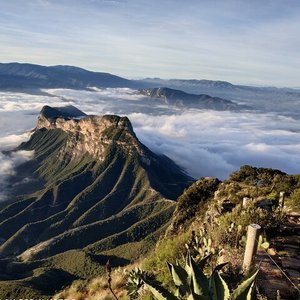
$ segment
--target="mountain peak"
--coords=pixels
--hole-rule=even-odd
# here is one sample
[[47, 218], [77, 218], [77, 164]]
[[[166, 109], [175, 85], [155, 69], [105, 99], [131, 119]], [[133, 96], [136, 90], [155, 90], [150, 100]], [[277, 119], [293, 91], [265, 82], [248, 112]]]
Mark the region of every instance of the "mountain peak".
[[40, 113], [40, 116], [42, 116], [48, 119], [55, 119], [60, 117], [65, 118], [76, 118], [84, 116], [86, 116], [86, 114], [75, 107], [71, 105], [63, 107], [51, 107], [47, 105], [45, 105], [42, 109]]
[[35, 131], [42, 130], [60, 130], [68, 135], [68, 141], [62, 149], [61, 149], [59, 157], [62, 159], [80, 157], [86, 152], [98, 159], [103, 160], [106, 148], [113, 144], [117, 144], [121, 145], [123, 149], [128, 151], [137, 150], [139, 154], [143, 155], [143, 148], [134, 133], [131, 123], [127, 117], [122, 117], [115, 115], [107, 115], [101, 116], [87, 115], [75, 107], [72, 106], [55, 108], [48, 106], [44, 106], [39, 115], [37, 125]]
[[[79, 251], [79, 249], [93, 255], [127, 243], [140, 241], [166, 224], [169, 220], [175, 208], [174, 202], [169, 200], [175, 200], [190, 183], [192, 179], [167, 157], [155, 154], [138, 140], [128, 118], [114, 115], [73, 117], [65, 108], [53, 108], [47, 105], [41, 111], [37, 125], [29, 140], [19, 145], [18, 150], [34, 151], [33, 159], [19, 166], [20, 178], [30, 178], [39, 184], [29, 191], [30, 180], [24, 183], [21, 191], [15, 191], [15, 195], [22, 197], [16, 199], [12, 205], [16, 210], [9, 209], [0, 211], [0, 239], [4, 240], [0, 248], [0, 257], [19, 255], [20, 259], [36, 261], [42, 258], [52, 259], [55, 255], [69, 255], [69, 250]], [[115, 241], [106, 242], [111, 238]]]

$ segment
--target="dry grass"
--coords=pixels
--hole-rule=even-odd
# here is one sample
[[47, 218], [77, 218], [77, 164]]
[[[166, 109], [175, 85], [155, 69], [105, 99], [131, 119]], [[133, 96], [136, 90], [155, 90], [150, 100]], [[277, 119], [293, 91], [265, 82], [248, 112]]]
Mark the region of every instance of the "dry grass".
[[[92, 279], [89, 281], [74, 281], [72, 285], [54, 296], [53, 300], [65, 299], [72, 300], [115, 300], [112, 295], [108, 288], [107, 277], [104, 275]], [[115, 293], [120, 300], [128, 299], [127, 295], [127, 291], [125, 290], [125, 286], [127, 279], [127, 272], [134, 268], [139, 266], [140, 262], [135, 263], [130, 265], [125, 268], [120, 267], [116, 269], [112, 272], [112, 288]]]

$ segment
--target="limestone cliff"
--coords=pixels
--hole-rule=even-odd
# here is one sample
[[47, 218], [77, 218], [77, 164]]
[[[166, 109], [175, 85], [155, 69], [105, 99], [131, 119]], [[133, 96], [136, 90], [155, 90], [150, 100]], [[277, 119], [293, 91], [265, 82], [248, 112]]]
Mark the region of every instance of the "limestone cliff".
[[102, 162], [105, 158], [105, 151], [108, 146], [115, 143], [122, 147], [129, 155], [136, 151], [138, 152], [143, 161], [150, 163], [151, 159], [147, 155], [142, 144], [138, 140], [133, 130], [131, 123], [127, 117], [122, 117], [113, 115], [95, 116], [88, 116], [83, 113], [74, 115], [62, 110], [59, 108], [52, 108], [48, 106], [44, 106], [39, 115], [36, 130], [43, 129], [43, 128], [48, 130], [59, 129], [67, 133], [69, 137], [64, 147], [61, 149], [58, 158], [64, 160], [79, 157], [85, 153], [88, 153], [96, 159]]

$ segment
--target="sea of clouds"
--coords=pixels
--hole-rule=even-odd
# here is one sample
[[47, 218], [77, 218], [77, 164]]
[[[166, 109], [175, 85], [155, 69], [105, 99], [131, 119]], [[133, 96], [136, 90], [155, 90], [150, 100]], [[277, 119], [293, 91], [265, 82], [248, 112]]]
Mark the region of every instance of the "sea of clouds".
[[[248, 164], [255, 166], [276, 168], [291, 174], [300, 173], [300, 123], [295, 119], [286, 115], [272, 112], [261, 112], [251, 111], [237, 112], [170, 108], [164, 105], [155, 105], [133, 90], [129, 89], [95, 89], [91, 91], [84, 91], [60, 89], [45, 90], [40, 94], [32, 94], [9, 92], [0, 92], [0, 151], [12, 149], [30, 136], [30, 130], [34, 128], [38, 114], [43, 105], [58, 106], [73, 105], [88, 114], [112, 114], [127, 115], [131, 121], [138, 138], [154, 152], [167, 155], [192, 176], [196, 178], [203, 176], [214, 176], [224, 180], [233, 171], [238, 169], [241, 165]], [[2, 153], [0, 157], [0, 175], [3, 189], [4, 178], [14, 172], [14, 168], [19, 164], [31, 158], [32, 154], [23, 152], [7, 155]]]

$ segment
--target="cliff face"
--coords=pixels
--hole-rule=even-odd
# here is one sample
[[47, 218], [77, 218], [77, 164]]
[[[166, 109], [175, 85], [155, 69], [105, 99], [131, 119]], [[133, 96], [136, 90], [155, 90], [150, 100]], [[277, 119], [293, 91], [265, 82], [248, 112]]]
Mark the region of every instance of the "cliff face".
[[[21, 181], [25, 180], [21, 193], [17, 193], [0, 211], [0, 294], [4, 297], [24, 297], [39, 298], [52, 296], [53, 292], [70, 283], [73, 278], [89, 278], [101, 274], [103, 266], [108, 259], [116, 266], [138, 258], [140, 254], [149, 251], [166, 227], [171, 218], [175, 208], [175, 200], [191, 182], [191, 178], [184, 173], [176, 164], [166, 157], [155, 154], [138, 140], [128, 118], [110, 115], [102, 116], [88, 116], [74, 107], [64, 108], [52, 108], [46, 105], [40, 113], [37, 124], [29, 140], [19, 146], [17, 150], [34, 151], [33, 159], [19, 166], [17, 172], [26, 176], [19, 175]], [[31, 188], [35, 181], [37, 186]], [[44, 280], [43, 289], [40, 283]], [[124, 251], [128, 258], [124, 259]]]
[[35, 130], [44, 129], [50, 130], [59, 129], [67, 133], [68, 135], [68, 139], [66, 143], [59, 153], [58, 158], [62, 160], [79, 158], [81, 156], [85, 153], [89, 154], [99, 161], [103, 161], [105, 158], [105, 149], [113, 144], [117, 144], [130, 155], [135, 151], [146, 161], [150, 162], [150, 158], [146, 154], [141, 143], [138, 140], [133, 130], [131, 123], [127, 117], [123, 117], [111, 115], [99, 116], [88, 116], [84, 115], [80, 116], [74, 116], [70, 114], [61, 112], [58, 107], [55, 109], [48, 106], [45, 106], [39, 115], [37, 125]]
[[157, 231], [161, 230], [170, 219], [175, 207], [174, 201], [190, 183], [191, 179], [176, 164], [166, 157], [158, 155], [139, 142], [127, 117], [109, 115], [103, 116], [88, 116], [74, 108], [52, 108], [46, 105], [39, 115], [37, 124], [29, 141], [21, 144], [17, 149], [34, 151], [34, 159], [19, 167], [34, 175], [44, 184], [37, 189], [21, 195], [0, 211], [0, 231], [3, 242], [0, 246], [0, 257], [10, 257], [18, 255], [21, 260], [36, 262], [38, 267], [44, 267], [43, 262], [36, 261], [40, 259], [50, 260], [54, 267], [59, 267], [53, 257], [57, 255], [70, 255], [70, 250], [86, 252], [90, 255], [99, 254], [126, 244], [140, 242]]

